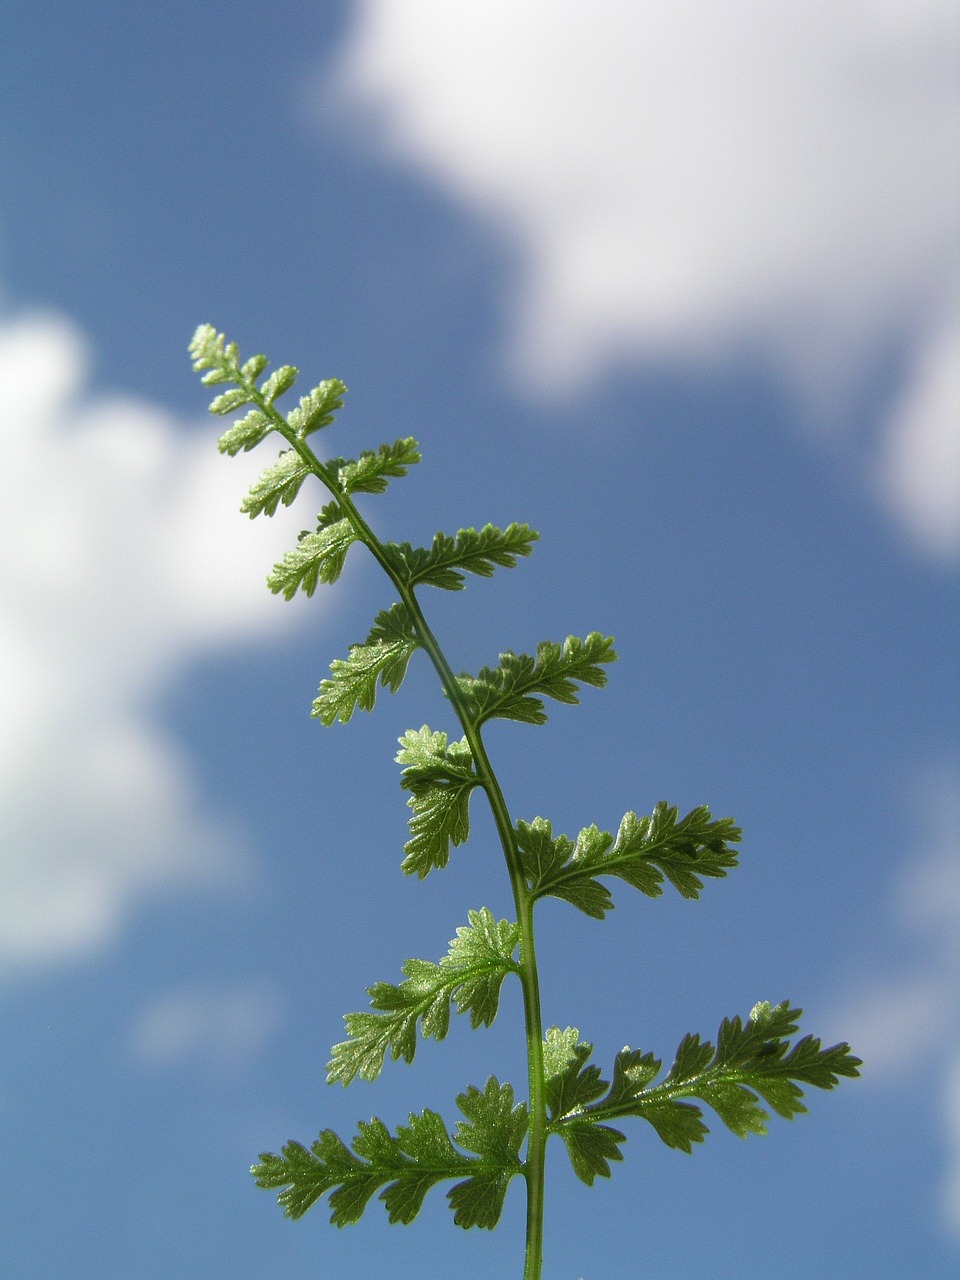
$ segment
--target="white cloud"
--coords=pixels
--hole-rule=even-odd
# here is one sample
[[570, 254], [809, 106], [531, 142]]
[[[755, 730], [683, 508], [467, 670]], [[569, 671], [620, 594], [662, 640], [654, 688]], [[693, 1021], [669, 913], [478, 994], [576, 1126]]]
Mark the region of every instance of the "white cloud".
[[88, 360], [81, 334], [64, 319], [46, 315], [0, 324], [0, 377], [6, 390], [0, 409], [0, 468], [5, 480], [0, 512], [0, 786], [0, 970], [79, 955], [109, 940], [144, 894], [172, 888], [233, 881], [249, 872], [249, 862], [237, 840], [203, 808], [182, 750], [160, 727], [154, 707], [162, 690], [199, 655], [289, 626], [300, 610], [278, 601], [264, 589], [265, 571], [294, 538], [298, 517], [251, 523], [238, 515], [239, 497], [265, 458], [224, 459], [216, 452], [213, 418], [191, 433], [156, 407], [131, 399], [90, 399], [82, 393]]
[[184, 989], [166, 994], [144, 1010], [132, 1031], [130, 1046], [134, 1058], [152, 1067], [168, 1067], [198, 1058], [219, 1069], [233, 1068], [237, 1060], [259, 1051], [273, 1034], [280, 1020], [280, 1003], [276, 993], [263, 984], [249, 984], [221, 989], [204, 987]]
[[894, 927], [884, 942], [885, 955], [903, 953], [903, 938], [909, 939], [914, 960], [899, 962], [870, 957], [876, 976], [849, 997], [832, 1019], [833, 1039], [847, 1039], [864, 1060], [864, 1079], [892, 1087], [904, 1082], [920, 1066], [935, 1060], [952, 1064], [942, 1080], [944, 1130], [949, 1153], [949, 1169], [944, 1188], [944, 1215], [949, 1225], [960, 1231], [960, 984], [960, 847], [956, 838], [960, 828], [960, 782], [954, 772], [943, 768], [931, 771], [920, 783], [914, 802], [923, 842], [917, 854], [907, 862], [903, 877], [893, 896]]
[[877, 479], [881, 494], [922, 548], [939, 557], [950, 557], [960, 545], [960, 319], [935, 333], [919, 354], [915, 373], [889, 417], [878, 460]]
[[869, 1080], [892, 1082], [899, 1072], [921, 1062], [930, 1046], [939, 1045], [944, 1033], [943, 1016], [945, 1007], [949, 1009], [952, 997], [951, 984], [945, 975], [935, 972], [914, 973], [910, 976], [888, 975], [862, 988], [830, 1021], [834, 1029], [826, 1038], [832, 1041], [843, 1039], [855, 1046], [857, 1055], [863, 1058]]
[[357, 0], [355, 21], [323, 103], [358, 117], [383, 152], [428, 174], [474, 213], [501, 227], [519, 251], [510, 310], [509, 361], [528, 389], [561, 397], [613, 364], [639, 361], [704, 362], [751, 350], [785, 372], [819, 418], [839, 421], [884, 341], [901, 341], [917, 350], [916, 386], [906, 388], [890, 425], [883, 484], [893, 510], [926, 550], [960, 552], [960, 531], [941, 478], [951, 455], [940, 382], [930, 370], [956, 291], [960, 148], [956, 87], [960, 33], [951, 0], [816, 0], [803, 6], [746, 0], [719, 5], [709, 0], [492, 0], [451, 4], [445, 0]]

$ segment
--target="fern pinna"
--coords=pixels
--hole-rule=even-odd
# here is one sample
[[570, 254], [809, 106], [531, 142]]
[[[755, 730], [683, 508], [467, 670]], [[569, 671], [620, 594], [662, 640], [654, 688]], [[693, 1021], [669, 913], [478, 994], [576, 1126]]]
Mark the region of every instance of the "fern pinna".
[[219, 416], [246, 410], [219, 438], [220, 451], [234, 456], [276, 435], [285, 447], [244, 498], [241, 509], [252, 518], [293, 503], [308, 476], [320, 481], [331, 499], [267, 578], [271, 591], [288, 599], [338, 579], [352, 544], [363, 543], [382, 568], [397, 599], [377, 615], [366, 639], [332, 662], [313, 703], [313, 714], [327, 726], [374, 707], [378, 686], [398, 690], [414, 654], [421, 649], [433, 665], [463, 736], [456, 740], [427, 726], [403, 734], [397, 759], [411, 814], [401, 869], [422, 878], [447, 864], [451, 849], [468, 839], [472, 793], [481, 791], [492, 812], [512, 887], [516, 921], [497, 920], [487, 909], [469, 912], [440, 961], [408, 960], [399, 983], [378, 982], [369, 988], [370, 1009], [345, 1015], [347, 1039], [332, 1048], [328, 1082], [376, 1079], [387, 1057], [412, 1061], [419, 1036], [443, 1039], [453, 1007], [476, 1027], [494, 1022], [504, 979], [513, 975], [522, 988], [528, 1070], [526, 1101], [494, 1077], [455, 1098], [460, 1114], [452, 1130], [437, 1112], [426, 1109], [392, 1131], [378, 1118], [361, 1123], [349, 1144], [327, 1129], [308, 1147], [290, 1140], [278, 1154], [263, 1154], [252, 1171], [260, 1187], [276, 1189], [287, 1216], [299, 1217], [326, 1194], [335, 1225], [354, 1223], [377, 1193], [392, 1222], [410, 1223], [435, 1183], [453, 1182], [446, 1194], [457, 1226], [493, 1228], [513, 1177], [525, 1181], [527, 1202], [524, 1280], [539, 1280], [542, 1268], [545, 1148], [551, 1134], [561, 1139], [577, 1176], [589, 1185], [621, 1158], [623, 1118], [645, 1119], [667, 1146], [688, 1152], [707, 1135], [703, 1102], [737, 1135], [766, 1132], [767, 1107], [786, 1119], [804, 1111], [802, 1085], [830, 1089], [861, 1065], [845, 1043], [824, 1049], [814, 1036], [797, 1038], [800, 1009], [761, 1002], [747, 1016], [723, 1019], [715, 1042], [684, 1036], [667, 1071], [653, 1053], [624, 1047], [606, 1078], [576, 1028], [543, 1030], [533, 924], [535, 902], [551, 895], [600, 920], [613, 906], [611, 879], [656, 898], [668, 883], [685, 898], [698, 898], [707, 878], [723, 877], [736, 863], [740, 829], [701, 806], [682, 817], [674, 807], [659, 803], [647, 817], [627, 812], [615, 834], [587, 826], [574, 839], [554, 833], [547, 819], [513, 820], [484, 746], [482, 727], [496, 717], [537, 725], [546, 721], [544, 698], [576, 704], [581, 685], [603, 686], [615, 656], [612, 640], [598, 633], [539, 644], [536, 655], [502, 653], [497, 664], [470, 675], [455, 675], [421, 609], [418, 587], [462, 590], [466, 573], [487, 577], [529, 555], [538, 534], [523, 523], [437, 534], [429, 548], [379, 541], [357, 508], [356, 495], [381, 493], [421, 459], [415, 440], [404, 438], [350, 458], [320, 459], [311, 438], [333, 422], [347, 388], [335, 378], [320, 383], [284, 416], [275, 402], [294, 385], [298, 370], [284, 365], [263, 379], [267, 358], [258, 354], [241, 363], [236, 345], [203, 324], [189, 345], [195, 368], [207, 384], [226, 384], [209, 408]]

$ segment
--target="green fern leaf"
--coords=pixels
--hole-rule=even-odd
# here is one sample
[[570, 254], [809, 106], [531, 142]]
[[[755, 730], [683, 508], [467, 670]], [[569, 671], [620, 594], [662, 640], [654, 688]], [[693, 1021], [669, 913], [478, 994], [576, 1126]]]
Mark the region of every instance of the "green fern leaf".
[[251, 392], [245, 388], [241, 387], [220, 394], [210, 403], [209, 410], [213, 414], [224, 415], [231, 412], [254, 400]]
[[607, 1087], [607, 1082], [602, 1080], [599, 1067], [588, 1063], [593, 1047], [580, 1041], [577, 1028], [567, 1028], [564, 1032], [555, 1026], [546, 1032], [544, 1043], [544, 1068], [546, 1080], [546, 1101], [551, 1122], [556, 1122], [566, 1116], [580, 1112], [590, 1103], [603, 1094]]
[[611, 1177], [610, 1162], [624, 1159], [619, 1147], [627, 1138], [620, 1130], [588, 1120], [573, 1118], [563, 1126], [560, 1132], [575, 1174], [588, 1186], [592, 1185], [596, 1177]]
[[608, 876], [618, 877], [650, 897], [660, 896], [665, 878], [686, 898], [695, 900], [703, 889], [704, 878], [721, 878], [737, 863], [737, 851], [730, 847], [741, 839], [740, 829], [729, 819], [712, 819], [709, 809], [702, 805], [680, 819], [677, 808], [659, 803], [649, 817], [639, 818], [631, 811], [623, 817], [616, 838], [594, 826], [582, 829], [575, 843], [563, 835], [553, 836], [549, 821], [517, 822], [517, 836], [527, 882], [535, 897], [554, 896], [566, 900], [589, 916], [600, 919], [614, 906], [612, 895], [595, 877]]
[[245, 361], [239, 371], [241, 378], [249, 382], [253, 382], [262, 372], [268, 363], [267, 357], [262, 354], [256, 354]]
[[254, 407], [246, 416], [235, 423], [219, 437], [218, 446], [220, 452], [234, 456], [241, 451], [248, 451], [252, 449], [274, 429], [273, 425], [260, 409]]
[[319, 583], [333, 583], [340, 576], [349, 547], [356, 539], [356, 534], [346, 518], [324, 525], [316, 532], [303, 534], [296, 548], [285, 555], [267, 578], [267, 584], [271, 591], [291, 601], [299, 588], [311, 597]]
[[300, 399], [299, 405], [290, 412], [286, 420], [302, 440], [313, 432], [331, 424], [334, 420], [336, 412], [341, 408], [347, 391], [345, 384], [338, 379], [329, 379], [323, 381], [308, 394]]
[[524, 654], [502, 653], [497, 668], [483, 667], [475, 678], [465, 674], [457, 679], [467, 702], [471, 718], [478, 726], [494, 716], [533, 724], [543, 724], [547, 718], [540, 695], [547, 696], [562, 703], [575, 704], [579, 701], [576, 682], [602, 688], [608, 678], [600, 666], [616, 660], [612, 639], [593, 631], [585, 639], [569, 636], [562, 645], [551, 642], [540, 642], [536, 658]]
[[399, 602], [378, 614], [373, 628], [363, 644], [351, 646], [348, 659], [335, 659], [330, 665], [331, 677], [322, 680], [311, 713], [327, 726], [338, 720], [347, 724], [357, 708], [366, 711], [372, 710], [375, 704], [377, 684], [396, 692], [403, 681], [409, 661], [419, 642], [405, 605]]
[[447, 866], [451, 844], [459, 847], [469, 836], [469, 799], [473, 788], [479, 785], [469, 747], [465, 738], [448, 746], [446, 733], [431, 731], [425, 724], [419, 731], [409, 730], [399, 741], [402, 748], [395, 759], [405, 767], [401, 776], [401, 785], [413, 793], [407, 803], [414, 812], [409, 822], [411, 837], [404, 847], [405, 856], [402, 866], [403, 872], [423, 878], [433, 869]]
[[464, 1228], [475, 1226], [492, 1230], [500, 1219], [508, 1183], [523, 1168], [518, 1154], [528, 1131], [528, 1115], [525, 1103], [514, 1104], [514, 1092], [509, 1084], [501, 1085], [491, 1076], [482, 1092], [471, 1085], [456, 1101], [467, 1120], [458, 1122], [454, 1137], [457, 1143], [465, 1149], [476, 1153], [480, 1158], [471, 1177], [447, 1192], [456, 1224]]
[[626, 1137], [617, 1130], [582, 1117], [585, 1108], [603, 1094], [608, 1087], [597, 1066], [588, 1063], [593, 1047], [579, 1040], [577, 1028], [567, 1028], [564, 1032], [555, 1027], [547, 1030], [543, 1048], [547, 1106], [551, 1131], [559, 1133], [563, 1140], [574, 1171], [589, 1186], [597, 1176], [610, 1177], [610, 1160], [622, 1160], [618, 1148]]
[[269, 376], [260, 389], [260, 393], [264, 401], [269, 405], [293, 385], [298, 374], [298, 370], [293, 366], [286, 365], [278, 368]]
[[277, 462], [265, 470], [251, 488], [241, 505], [241, 511], [253, 518], [261, 514], [274, 515], [280, 503], [289, 507], [296, 497], [305, 479], [310, 473], [310, 468], [294, 449], [282, 452]]
[[334, 1046], [328, 1067], [327, 1082], [349, 1084], [356, 1076], [371, 1081], [380, 1074], [388, 1050], [393, 1059], [414, 1060], [418, 1021], [424, 1038], [444, 1039], [449, 1027], [451, 1002], [455, 1002], [459, 1014], [469, 1013], [472, 1027], [491, 1024], [496, 1017], [503, 980], [509, 972], [520, 972], [513, 955], [520, 938], [519, 926], [503, 920], [497, 922], [487, 908], [469, 912], [469, 925], [459, 927], [446, 955], [437, 964], [423, 960], [408, 960], [402, 967], [406, 980], [399, 985], [378, 983], [368, 989], [373, 1011], [344, 1015], [349, 1039]]
[[531, 824], [519, 819], [516, 825], [517, 841], [524, 873], [534, 897], [543, 897], [549, 893], [563, 898], [591, 917], [601, 919], [613, 905], [612, 894], [590, 874], [562, 879], [564, 870], [572, 865], [578, 847], [566, 835], [553, 836], [551, 823], [538, 816]]
[[392, 1135], [379, 1118], [359, 1123], [351, 1151], [333, 1131], [324, 1130], [309, 1150], [293, 1140], [284, 1146], [280, 1155], [264, 1153], [251, 1171], [261, 1187], [279, 1190], [279, 1201], [288, 1217], [299, 1218], [323, 1195], [330, 1192], [331, 1222], [341, 1227], [358, 1220], [378, 1189], [391, 1223], [414, 1221], [430, 1188], [443, 1180], [463, 1179], [447, 1193], [457, 1226], [493, 1228], [499, 1219], [508, 1182], [523, 1169], [518, 1154], [528, 1125], [525, 1104], [513, 1105], [513, 1090], [491, 1078], [482, 1092], [472, 1087], [456, 1099], [465, 1119], [457, 1125], [456, 1140], [465, 1150], [479, 1152], [476, 1158], [457, 1150], [439, 1114], [429, 1110], [409, 1116], [409, 1122]]
[[660, 1085], [653, 1083], [662, 1065], [653, 1055], [625, 1048], [616, 1058], [613, 1081], [607, 1096], [585, 1108], [583, 1115], [598, 1122], [634, 1114], [650, 1122], [666, 1145], [688, 1152], [708, 1133], [699, 1107], [685, 1100], [693, 1097], [708, 1104], [735, 1135], [766, 1134], [767, 1113], [760, 1104], [761, 1098], [787, 1120], [804, 1111], [802, 1083], [829, 1091], [844, 1077], [857, 1077], [861, 1063], [844, 1043], [823, 1050], [819, 1040], [808, 1035], [791, 1045], [789, 1038], [797, 1031], [801, 1011], [784, 1002], [772, 1008], [767, 1002], [756, 1005], [745, 1023], [738, 1017], [722, 1021], [716, 1046], [694, 1034], [682, 1038], [672, 1066]]
[[490, 524], [485, 525], [479, 532], [473, 528], [461, 529], [454, 538], [439, 532], [435, 536], [431, 548], [414, 548], [408, 543], [386, 543], [385, 549], [394, 571], [407, 586], [430, 585], [449, 590], [462, 590], [464, 583], [464, 571], [483, 577], [491, 576], [496, 566], [513, 567], [518, 557], [529, 555], [539, 535], [525, 524], [512, 523], [503, 531]]
[[340, 483], [347, 493], [361, 492], [376, 494], [384, 492], [388, 485], [389, 479], [406, 475], [409, 467], [422, 460], [414, 438], [405, 438], [390, 444], [381, 445], [376, 452], [362, 452], [358, 459], [349, 461], [339, 460], [338, 470]]
[[237, 347], [235, 343], [225, 344], [225, 335], [217, 332], [215, 328], [208, 324], [200, 324], [195, 331], [188, 348], [189, 352], [193, 359], [193, 369], [198, 372], [205, 370], [211, 371], [201, 380], [206, 384], [222, 381], [235, 380], [232, 375], [237, 372]]

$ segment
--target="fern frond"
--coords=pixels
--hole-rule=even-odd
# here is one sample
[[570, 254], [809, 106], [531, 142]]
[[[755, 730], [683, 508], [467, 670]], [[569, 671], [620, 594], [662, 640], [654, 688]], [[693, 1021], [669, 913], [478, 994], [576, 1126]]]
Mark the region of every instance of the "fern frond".
[[[462, 1179], [447, 1194], [456, 1226], [492, 1229], [499, 1221], [508, 1184], [522, 1169], [519, 1152], [527, 1132], [527, 1109], [523, 1103], [515, 1104], [512, 1087], [491, 1077], [482, 1091], [472, 1086], [456, 1098], [463, 1117], [451, 1138], [439, 1114], [429, 1110], [410, 1115], [407, 1126], [399, 1126], [394, 1137], [379, 1118], [361, 1123], [349, 1149], [333, 1131], [324, 1129], [309, 1150], [296, 1141], [287, 1142], [280, 1155], [264, 1153], [251, 1171], [260, 1187], [279, 1190], [278, 1200], [289, 1218], [300, 1218], [323, 1194], [330, 1193], [331, 1222], [340, 1227], [357, 1221], [378, 1189], [391, 1223], [414, 1221], [430, 1188], [443, 1180]], [[454, 1146], [454, 1142], [473, 1155], [465, 1155]]]
[[608, 678], [600, 666], [617, 660], [612, 639], [593, 631], [584, 640], [570, 635], [562, 645], [547, 641], [538, 644], [536, 658], [526, 654], [502, 653], [497, 668], [483, 667], [475, 677], [464, 675], [457, 680], [467, 702], [471, 718], [477, 726], [496, 716], [531, 724], [543, 724], [547, 718], [540, 695], [549, 697], [562, 703], [575, 704], [579, 701], [576, 682], [602, 688]]
[[299, 589], [311, 597], [319, 583], [334, 583], [341, 574], [348, 548], [358, 538], [349, 521], [344, 518], [330, 524], [325, 524], [316, 532], [302, 535], [296, 548], [285, 555], [267, 578], [267, 585], [273, 593], [283, 595], [286, 600], [291, 600]]
[[431, 548], [414, 548], [408, 543], [386, 543], [384, 548], [395, 572], [407, 586], [430, 585], [449, 590], [463, 590], [465, 571], [484, 577], [491, 576], [496, 566], [513, 567], [518, 557], [529, 555], [539, 535], [525, 524], [511, 523], [504, 531], [488, 523], [479, 531], [473, 528], [461, 529], [454, 538], [439, 532], [435, 536]]
[[261, 514], [273, 516], [280, 505], [291, 506], [306, 478], [311, 473], [308, 465], [294, 449], [281, 452], [278, 461], [265, 470], [253, 485], [241, 505], [241, 511], [252, 519]]
[[416, 441], [411, 437], [398, 440], [392, 444], [381, 445], [376, 452], [364, 452], [355, 460], [341, 461], [338, 467], [339, 481], [347, 493], [359, 492], [377, 494], [385, 491], [391, 478], [406, 476], [410, 466], [420, 462], [421, 458]]
[[680, 820], [677, 808], [660, 802], [649, 817], [639, 818], [629, 811], [621, 821], [616, 838], [592, 825], [581, 830], [575, 843], [564, 835], [554, 836], [549, 821], [537, 817], [531, 824], [520, 820], [516, 826], [518, 844], [529, 887], [534, 897], [554, 896], [566, 900], [588, 915], [601, 920], [614, 904], [610, 892], [596, 877], [611, 876], [620, 878], [652, 899], [660, 895], [665, 878], [687, 899], [699, 898], [704, 878], [721, 878], [737, 864], [738, 852], [731, 847], [741, 839], [741, 832], [731, 819], [712, 819], [709, 808], [700, 805]]
[[451, 844], [457, 846], [465, 842], [469, 834], [469, 801], [472, 790], [479, 784], [470, 750], [465, 738], [448, 746], [446, 733], [432, 731], [425, 725], [418, 731], [410, 730], [399, 740], [401, 748], [395, 760], [404, 766], [400, 785], [413, 793], [407, 803], [414, 812], [409, 824], [411, 837], [404, 846], [405, 857], [401, 867], [405, 873], [424, 878], [432, 869], [447, 866]]
[[334, 422], [336, 412], [341, 408], [347, 391], [345, 384], [338, 379], [329, 379], [323, 381], [306, 396], [301, 397], [298, 406], [291, 410], [287, 418], [288, 423], [301, 439], [305, 439], [309, 434]]
[[344, 1015], [349, 1039], [334, 1046], [328, 1067], [327, 1082], [349, 1084], [356, 1076], [373, 1081], [382, 1071], [385, 1055], [411, 1062], [415, 1056], [418, 1022], [423, 1037], [441, 1040], [447, 1035], [452, 1001], [460, 1013], [469, 1013], [472, 1028], [491, 1024], [496, 1017], [503, 980], [509, 972], [520, 972], [513, 956], [520, 939], [519, 925], [502, 920], [497, 923], [489, 909], [468, 912], [469, 925], [459, 927], [446, 955], [437, 963], [421, 960], [407, 960], [402, 969], [406, 979], [400, 984], [378, 983], [368, 989], [373, 1012], [361, 1012]]
[[402, 683], [410, 659], [419, 644], [417, 637], [405, 605], [399, 602], [377, 615], [374, 626], [363, 644], [351, 646], [348, 659], [335, 659], [330, 665], [331, 676], [322, 681], [311, 712], [327, 726], [338, 720], [347, 724], [357, 708], [366, 711], [373, 710], [378, 683], [396, 693]]

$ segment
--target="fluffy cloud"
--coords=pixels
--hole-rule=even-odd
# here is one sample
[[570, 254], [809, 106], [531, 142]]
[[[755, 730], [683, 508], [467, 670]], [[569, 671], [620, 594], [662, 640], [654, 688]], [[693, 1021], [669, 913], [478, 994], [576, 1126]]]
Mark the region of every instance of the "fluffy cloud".
[[83, 397], [87, 356], [81, 334], [65, 320], [47, 315], [0, 325], [0, 377], [6, 389], [0, 412], [0, 462], [5, 488], [0, 521], [0, 822], [0, 971], [80, 954], [105, 942], [145, 892], [235, 879], [250, 870], [241, 845], [209, 814], [191, 784], [189, 762], [157, 723], [156, 700], [170, 680], [201, 654], [291, 625], [300, 610], [282, 607], [263, 587], [264, 570], [294, 537], [289, 519], [251, 524], [237, 516], [238, 499], [259, 463], [248, 457], [234, 465], [216, 454], [210, 422], [191, 434], [158, 409], [140, 401]]
[[752, 350], [787, 375], [820, 420], [840, 420], [886, 342], [909, 351], [907, 382], [883, 435], [880, 486], [892, 510], [924, 549], [938, 556], [960, 552], [960, 525], [949, 508], [957, 490], [945, 492], [952, 404], [944, 344], [956, 338], [948, 319], [955, 298], [960, 184], [950, 158], [959, 159], [955, 90], [960, 34], [950, 0], [817, 0], [802, 6], [743, 0], [649, 0], [498, 0], [450, 5], [443, 0], [363, 0], [325, 98], [360, 120], [382, 151], [429, 174], [473, 212], [501, 227], [519, 252], [510, 308], [509, 361], [527, 388], [559, 396], [608, 367], [630, 361], [710, 362]]

